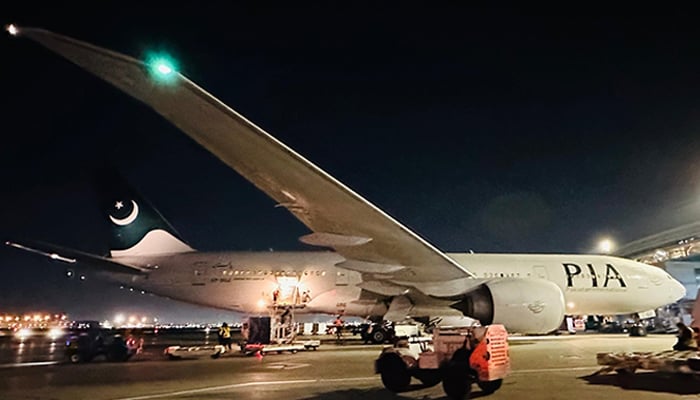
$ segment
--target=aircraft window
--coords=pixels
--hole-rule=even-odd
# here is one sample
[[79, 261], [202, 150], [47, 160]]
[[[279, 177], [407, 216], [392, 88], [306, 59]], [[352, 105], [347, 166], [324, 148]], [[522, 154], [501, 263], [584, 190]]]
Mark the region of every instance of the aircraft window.
[[502, 273], [500, 273], [500, 277], [504, 277], [504, 274]]
[[314, 271], [316, 272], [316, 276], [320, 276], [320, 271], [316, 270], [318, 271]]
[[306, 277], [308, 275], [308, 271], [304, 271], [303, 273]]
[[199, 270], [194, 270], [194, 275], [197, 276], [201, 276], [202, 274], [203, 273]]
[[321, 274], [323, 276], [327, 275], [326, 274], [326, 271], [322, 271]]

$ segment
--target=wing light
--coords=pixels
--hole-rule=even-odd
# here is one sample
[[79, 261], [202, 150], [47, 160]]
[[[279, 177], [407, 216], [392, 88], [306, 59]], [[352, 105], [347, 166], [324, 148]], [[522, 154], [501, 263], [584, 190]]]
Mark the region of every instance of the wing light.
[[10, 24], [6, 26], [6, 30], [9, 34], [13, 36], [17, 36], [19, 34], [19, 30], [16, 25], [12, 24]]
[[151, 53], [146, 58], [146, 64], [148, 65], [151, 76], [158, 82], [169, 83], [175, 79], [177, 75], [177, 66], [175, 61], [170, 56], [163, 54], [159, 54]]

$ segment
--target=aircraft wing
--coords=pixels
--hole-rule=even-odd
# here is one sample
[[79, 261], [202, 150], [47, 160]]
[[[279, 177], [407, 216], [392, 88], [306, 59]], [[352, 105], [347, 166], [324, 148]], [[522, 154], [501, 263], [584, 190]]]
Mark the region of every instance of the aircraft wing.
[[313, 232], [299, 239], [305, 243], [332, 248], [348, 260], [346, 266], [352, 269], [352, 262], [357, 260], [365, 269], [369, 263], [379, 272], [384, 272], [383, 265], [389, 266], [385, 277], [409, 282], [443, 280], [473, 276], [470, 272], [426, 241], [343, 184], [260, 128], [176, 71], [169, 71], [167, 83], [154, 79], [153, 66], [125, 55], [44, 30], [31, 28], [18, 28], [17, 34], [34, 40], [148, 105], [275, 200], [279, 206], [286, 208]]
[[128, 274], [138, 275], [147, 273], [147, 270], [139, 267], [116, 262], [108, 258], [95, 255], [46, 243], [36, 242], [22, 244], [15, 242], [7, 241], [5, 244], [12, 247], [47, 257], [53, 260], [64, 262], [68, 264], [82, 264], [91, 266], [94, 272], [106, 272]]

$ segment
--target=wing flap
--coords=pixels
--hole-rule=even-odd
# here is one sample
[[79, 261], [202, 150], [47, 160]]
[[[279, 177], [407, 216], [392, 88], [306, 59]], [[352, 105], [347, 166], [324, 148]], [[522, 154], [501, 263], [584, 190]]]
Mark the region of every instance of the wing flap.
[[[406, 281], [432, 281], [454, 279], [473, 275], [455, 261], [353, 191], [180, 74], [175, 72], [167, 84], [155, 80], [149, 73], [149, 66], [139, 60], [44, 30], [20, 27], [19, 33], [34, 40], [108, 82], [149, 106], [255, 185], [321, 237], [329, 246], [348, 259], [384, 264], [404, 266], [393, 274], [394, 278]], [[342, 238], [366, 238], [366, 241], [342, 241]]]

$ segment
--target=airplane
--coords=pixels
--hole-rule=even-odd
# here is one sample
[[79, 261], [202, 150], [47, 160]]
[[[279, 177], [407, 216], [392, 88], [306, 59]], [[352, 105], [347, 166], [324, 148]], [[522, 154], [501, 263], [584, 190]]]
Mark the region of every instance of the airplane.
[[8, 245], [93, 271], [134, 288], [187, 302], [251, 314], [277, 309], [280, 304], [293, 308], [298, 313], [319, 313], [378, 318], [391, 321], [449, 319], [471, 319], [483, 324], [502, 323], [510, 332], [547, 333], [557, 330], [566, 315], [603, 314], [627, 314], [654, 309], [676, 301], [685, 295], [685, 288], [662, 269], [626, 259], [605, 255], [581, 254], [495, 254], [445, 253], [182, 75], [170, 65], [160, 62], [146, 62], [45, 30], [11, 25], [7, 30], [14, 36], [28, 37], [143, 102], [259, 188], [312, 231], [298, 240], [324, 251], [277, 252], [199, 252], [185, 243], [171, 225], [144, 199], [115, 178], [113, 189], [103, 205], [114, 231], [108, 258], [44, 243], [20, 243], [8, 241]]

